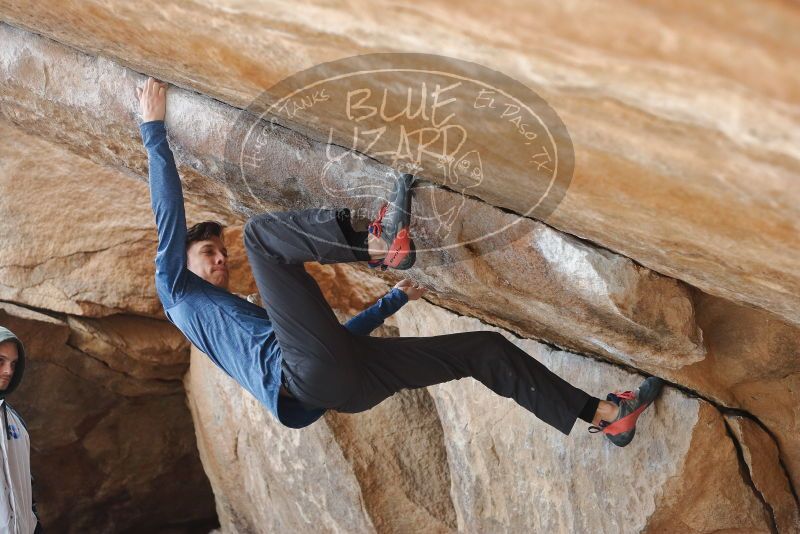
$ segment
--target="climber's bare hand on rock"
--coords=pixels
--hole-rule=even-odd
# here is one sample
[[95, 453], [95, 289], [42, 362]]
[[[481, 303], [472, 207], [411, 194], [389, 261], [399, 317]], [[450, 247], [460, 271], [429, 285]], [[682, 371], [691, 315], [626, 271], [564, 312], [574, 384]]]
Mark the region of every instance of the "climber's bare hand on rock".
[[166, 109], [166, 96], [167, 84], [150, 77], [149, 77], [142, 88], [136, 87], [136, 96], [139, 100], [140, 104], [140, 111], [144, 122], [156, 120], [164, 120]]
[[410, 279], [403, 279], [393, 287], [400, 289], [406, 293], [409, 301], [418, 299], [428, 291], [428, 288]]

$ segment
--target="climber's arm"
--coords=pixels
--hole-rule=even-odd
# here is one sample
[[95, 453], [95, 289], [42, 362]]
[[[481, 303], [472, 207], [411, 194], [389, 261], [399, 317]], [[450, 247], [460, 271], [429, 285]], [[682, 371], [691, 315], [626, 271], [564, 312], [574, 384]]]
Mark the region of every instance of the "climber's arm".
[[352, 318], [345, 324], [346, 328], [356, 335], [368, 335], [376, 328], [383, 324], [384, 320], [396, 312], [409, 301], [418, 299], [427, 292], [427, 288], [408, 279], [404, 279], [395, 285], [390, 292], [373, 305]]
[[180, 299], [184, 290], [187, 276], [186, 261], [186, 236], [187, 232], [181, 184], [172, 152], [168, 144], [164, 119], [165, 113], [166, 89], [151, 78], [146, 83], [144, 89], [137, 93], [140, 97], [144, 122], [140, 125], [141, 135], [148, 155], [151, 204], [155, 217], [158, 236], [158, 245], [156, 259], [156, 286], [160, 299], [166, 308]]
[[393, 288], [391, 291], [382, 297], [374, 304], [347, 321], [344, 326], [354, 334], [359, 335], [368, 335], [375, 329], [382, 325], [384, 320], [396, 312], [404, 305], [408, 302], [408, 297], [404, 291], [398, 288]]

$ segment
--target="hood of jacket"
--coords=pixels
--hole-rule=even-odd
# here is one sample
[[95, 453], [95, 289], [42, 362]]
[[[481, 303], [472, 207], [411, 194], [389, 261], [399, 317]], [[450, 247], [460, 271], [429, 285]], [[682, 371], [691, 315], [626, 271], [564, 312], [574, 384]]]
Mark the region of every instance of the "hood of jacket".
[[0, 391], [0, 398], [5, 398], [17, 388], [21, 382], [25, 366], [25, 352], [23, 344], [15, 334], [6, 328], [0, 326], [0, 343], [8, 341], [12, 341], [16, 343], [18, 350], [18, 358], [13, 375], [8, 386], [5, 390]]

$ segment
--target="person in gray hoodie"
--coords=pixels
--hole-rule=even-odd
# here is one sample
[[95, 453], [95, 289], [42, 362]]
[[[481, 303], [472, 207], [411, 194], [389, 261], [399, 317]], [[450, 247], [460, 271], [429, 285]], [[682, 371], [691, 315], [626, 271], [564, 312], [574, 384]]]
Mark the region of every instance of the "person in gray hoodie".
[[18, 534], [38, 533], [42, 531], [38, 518], [32, 492], [32, 480], [30, 466], [30, 440], [23, 418], [7, 403], [7, 396], [15, 390], [21, 383], [25, 366], [25, 352], [23, 344], [15, 334], [4, 327], [0, 327], [0, 402], [4, 432], [4, 439], [0, 439], [0, 454], [2, 454], [2, 475], [0, 475], [0, 532]]

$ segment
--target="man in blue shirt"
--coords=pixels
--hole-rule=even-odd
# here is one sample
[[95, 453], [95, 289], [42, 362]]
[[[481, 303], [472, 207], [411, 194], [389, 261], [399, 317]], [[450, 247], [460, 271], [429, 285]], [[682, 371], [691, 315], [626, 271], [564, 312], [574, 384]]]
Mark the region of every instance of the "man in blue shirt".
[[401, 175], [389, 200], [365, 233], [352, 229], [348, 209], [310, 209], [257, 215], [246, 222], [244, 238], [250, 265], [266, 310], [227, 291], [228, 276], [221, 227], [215, 223], [200, 223], [187, 232], [180, 181], [165, 130], [166, 85], [151, 78], [137, 92], [144, 122], [139, 126], [149, 159], [151, 202], [157, 225], [156, 289], [168, 318], [202, 351], [257, 398], [286, 426], [299, 428], [315, 422], [327, 408], [350, 413], [365, 411], [402, 389], [423, 387], [466, 377], [474, 377], [496, 393], [513, 400], [566, 435], [580, 417], [621, 447], [634, 438], [636, 420], [661, 389], [661, 380], [650, 377], [634, 392], [614, 392], [603, 402], [569, 384], [497, 332], [481, 331], [426, 337], [375, 338], [366, 335], [412, 296], [417, 299], [425, 291], [408, 285], [395, 288], [379, 302], [344, 325], [338, 321], [313, 278], [303, 268], [304, 261], [327, 263], [367, 261], [371, 267], [406, 269], [414, 265], [415, 253], [410, 229], [412, 175]]

